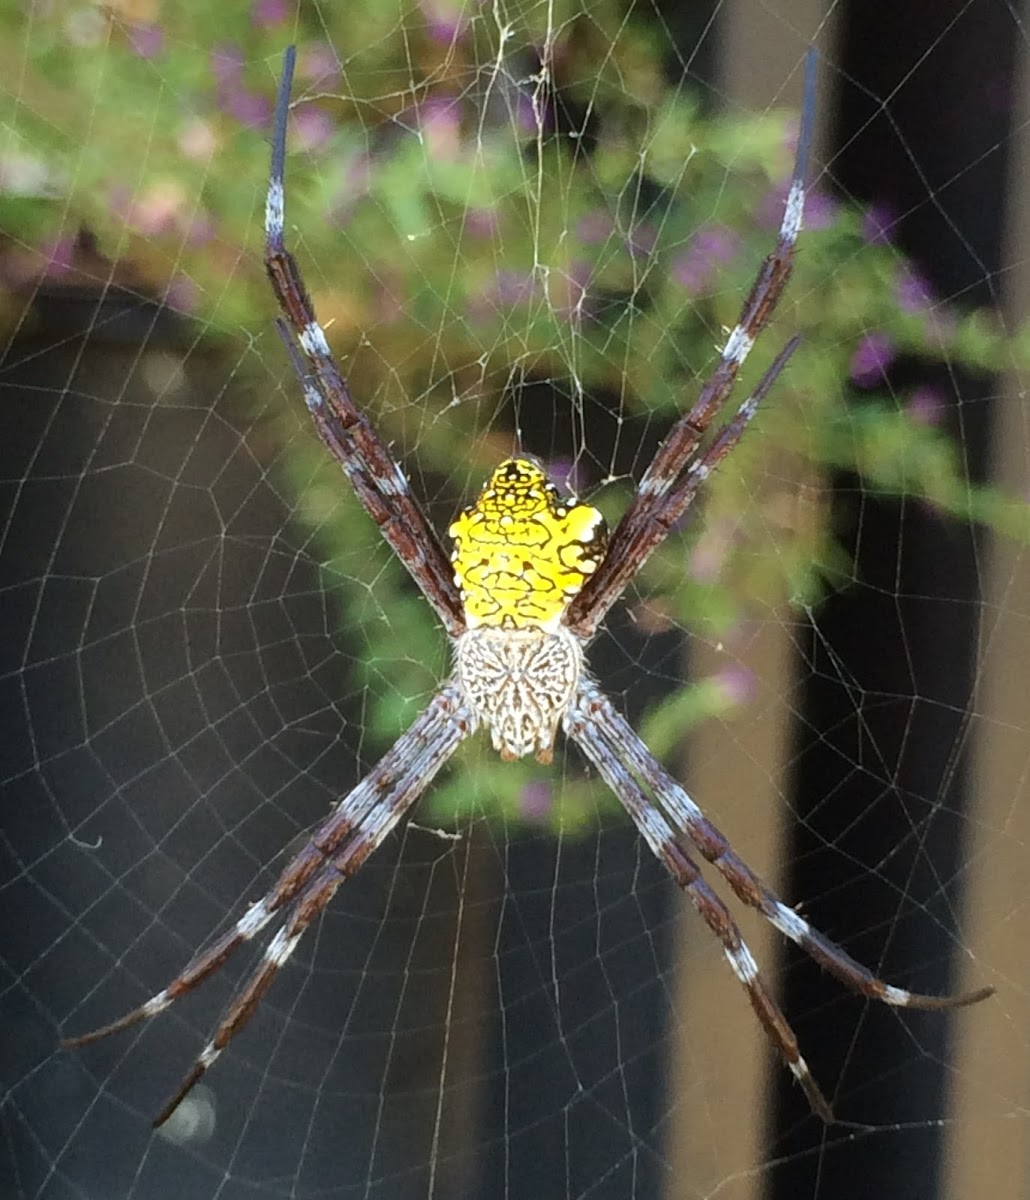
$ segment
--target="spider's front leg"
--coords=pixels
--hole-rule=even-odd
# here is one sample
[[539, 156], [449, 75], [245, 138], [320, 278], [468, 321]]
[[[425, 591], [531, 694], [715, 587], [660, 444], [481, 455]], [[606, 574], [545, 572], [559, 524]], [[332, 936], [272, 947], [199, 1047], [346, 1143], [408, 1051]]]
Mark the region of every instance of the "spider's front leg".
[[367, 415], [356, 406], [347, 380], [333, 356], [309, 295], [298, 263], [285, 245], [285, 145], [296, 50], [292, 45], [285, 51], [276, 107], [265, 217], [265, 268], [283, 316], [278, 326], [303, 389], [305, 401], [319, 436], [350, 481], [360, 501], [437, 614], [449, 636], [458, 637], [465, 627], [461, 604], [442, 543], [409, 486], [407, 478]]
[[791, 275], [803, 217], [807, 163], [814, 122], [816, 53], [813, 47], [806, 57], [804, 99], [795, 162], [776, 244], [762, 264], [713, 371], [694, 404], [674, 424], [641, 478], [637, 491], [612, 535], [608, 554], [582, 591], [570, 601], [564, 623], [582, 639], [589, 640], [622, 592], [689, 507], [700, 485], [734, 446], [799, 343], [795, 336], [783, 347], [750, 396], [703, 454], [698, 450], [714, 418], [730, 396], [741, 368], [761, 333], [769, 323]]

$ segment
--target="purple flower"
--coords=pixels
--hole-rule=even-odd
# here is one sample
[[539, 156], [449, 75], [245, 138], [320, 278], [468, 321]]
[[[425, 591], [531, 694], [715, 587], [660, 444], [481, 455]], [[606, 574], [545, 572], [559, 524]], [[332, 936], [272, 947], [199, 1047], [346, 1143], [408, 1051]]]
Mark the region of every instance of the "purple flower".
[[935, 299], [932, 287], [926, 278], [912, 268], [900, 275], [895, 286], [895, 295], [898, 306], [902, 311], [913, 313], [923, 313], [934, 304]]
[[803, 215], [803, 226], [809, 230], [815, 230], [831, 228], [837, 220], [840, 212], [840, 206], [836, 198], [826, 192], [817, 190], [806, 191]]
[[544, 106], [541, 110], [539, 102], [535, 106], [531, 95], [523, 89], [516, 94], [514, 105], [515, 115], [515, 126], [522, 132], [531, 136], [541, 136], [553, 129], [553, 115], [549, 106]]
[[243, 56], [242, 50], [233, 43], [221, 43], [212, 49], [210, 56], [210, 66], [217, 85], [221, 87], [233, 86], [238, 84], [242, 78]]
[[614, 231], [614, 222], [610, 215], [600, 210], [595, 210], [581, 217], [575, 230], [577, 238], [586, 244], [603, 244], [609, 239]]
[[332, 46], [325, 42], [317, 42], [308, 47], [301, 55], [298, 68], [298, 77], [307, 83], [329, 91], [339, 83], [341, 71], [338, 56]]
[[732, 667], [725, 669], [712, 677], [712, 682], [716, 684], [724, 700], [730, 705], [736, 707], [751, 702], [754, 698], [756, 690], [755, 676], [752, 672], [742, 667]]
[[862, 235], [869, 244], [891, 244], [898, 224], [898, 216], [894, 207], [888, 204], [873, 204], [864, 214], [862, 224]]
[[690, 553], [688, 564], [688, 571], [691, 578], [702, 584], [711, 584], [717, 582], [721, 576], [735, 541], [736, 529], [735, 522], [726, 518], [714, 519], [708, 521], [705, 528]]
[[334, 188], [330, 205], [332, 219], [339, 224], [345, 224], [359, 201], [367, 195], [372, 175], [371, 161], [367, 153], [363, 151], [338, 165], [340, 183]]
[[150, 59], [154, 58], [161, 54], [164, 48], [164, 32], [160, 25], [152, 22], [140, 22], [128, 25], [127, 33], [132, 50], [141, 58]]
[[259, 28], [269, 28], [284, 23], [290, 16], [293, 7], [285, 0], [255, 0], [251, 9], [251, 21]]
[[852, 382], [861, 387], [874, 387], [883, 382], [887, 370], [894, 360], [896, 354], [894, 344], [889, 335], [881, 331], [873, 331], [862, 338], [852, 356], [849, 371]]
[[73, 265], [76, 245], [76, 240], [71, 237], [61, 237], [41, 247], [41, 253], [46, 262], [43, 273], [50, 278], [59, 277], [67, 273]]
[[294, 135], [299, 146], [307, 150], [317, 150], [322, 148], [329, 142], [336, 127], [332, 117], [317, 105], [308, 104], [298, 108], [292, 113]]
[[495, 292], [499, 305], [509, 307], [528, 302], [533, 293], [533, 279], [529, 273], [509, 270], [499, 270], [496, 279]]
[[117, 191], [111, 199], [128, 226], [145, 236], [154, 237], [179, 232], [183, 229], [185, 215], [190, 206], [185, 190], [178, 182], [170, 179], [158, 179], [143, 192], [127, 195]]
[[242, 50], [234, 43], [221, 43], [211, 51], [210, 64], [216, 87], [216, 101], [220, 109], [234, 118], [241, 124], [250, 128], [263, 129], [270, 123], [272, 107], [270, 97], [248, 90], [243, 84], [243, 70], [244, 60]]
[[586, 260], [576, 259], [570, 263], [569, 271], [563, 276], [568, 286], [564, 306], [556, 303], [556, 310], [570, 317], [579, 318], [585, 314], [588, 286], [593, 276], [593, 265]]
[[186, 239], [188, 244], [193, 248], [207, 244], [214, 238], [216, 230], [216, 223], [211, 213], [201, 209], [194, 212], [187, 218]]
[[468, 24], [468, 20], [461, 7], [450, 0], [419, 0], [419, 4], [425, 18], [426, 31], [431, 40], [444, 45], [451, 45], [464, 35]]
[[471, 294], [467, 300], [469, 319], [478, 324], [487, 324], [494, 320], [500, 311], [529, 301], [533, 295], [533, 280], [531, 274], [510, 270], [499, 270], [492, 284], [488, 284]]
[[166, 286], [164, 297], [164, 302], [167, 307], [177, 312], [186, 313], [192, 313], [196, 311], [199, 300], [199, 293], [196, 285], [192, 279], [180, 273], [173, 276]]
[[905, 407], [905, 411], [914, 422], [926, 426], [937, 426], [943, 418], [945, 406], [944, 398], [938, 390], [930, 386], [925, 386], [917, 389], [910, 397]]
[[720, 266], [732, 261], [739, 247], [739, 239], [733, 231], [721, 224], [702, 227], [691, 239], [687, 250], [674, 260], [671, 270], [672, 278], [692, 295], [700, 293], [714, 280]]
[[270, 98], [258, 93], [245, 89], [226, 91], [220, 98], [220, 107], [242, 125], [249, 128], [263, 130], [270, 124], [272, 113], [272, 104]]
[[556, 459], [545, 462], [545, 468], [550, 479], [565, 493], [575, 496], [580, 494], [584, 481], [584, 474], [582, 460], [578, 459]]
[[466, 211], [464, 218], [464, 229], [471, 236], [478, 238], [487, 238], [493, 236], [498, 230], [498, 219], [495, 211], [488, 208], [473, 208]]
[[522, 790], [519, 799], [519, 810], [524, 820], [535, 823], [544, 823], [549, 820], [552, 810], [552, 791], [550, 783], [544, 780], [528, 782]]
[[430, 158], [454, 160], [458, 157], [461, 147], [461, 111], [459, 103], [453, 96], [440, 95], [431, 98], [419, 106], [418, 117], [426, 150]]

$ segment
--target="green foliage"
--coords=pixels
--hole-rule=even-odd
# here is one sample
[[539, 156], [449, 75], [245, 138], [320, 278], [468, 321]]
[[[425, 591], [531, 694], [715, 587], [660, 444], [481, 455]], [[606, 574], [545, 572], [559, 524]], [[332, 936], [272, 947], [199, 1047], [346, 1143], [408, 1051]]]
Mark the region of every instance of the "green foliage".
[[[300, 396], [269, 328], [274, 307], [261, 265], [262, 218], [268, 165], [267, 124], [285, 42], [301, 47], [288, 166], [288, 227], [324, 325], [352, 380], [357, 402], [372, 411], [441, 525], [512, 443], [497, 412], [521, 380], [543, 379], [588, 418], [596, 404], [665, 428], [704, 376], [774, 235], [792, 155], [785, 114], [704, 116], [689, 89], [668, 77], [665, 44], [619, 0], [493, 7], [438, 0], [421, 7], [380, 0], [303, 9], [299, 28], [262, 3], [153, 3], [146, 23], [130, 23], [117, 5], [34, 6], [32, 37], [23, 37], [21, 5], [0, 10], [0, 60], [17, 89], [5, 91], [0, 152], [0, 224], [22, 273], [56, 271], [57, 249], [88, 228], [108, 259], [131, 261], [140, 281], [190, 309], [216, 337], [262, 338], [252, 386], [267, 396], [270, 370], [281, 384], [283, 462], [340, 618], [356, 688], [366, 688], [370, 754], [404, 727], [446, 668], [446, 650], [429, 614], [310, 434], [296, 435]], [[639, 587], [662, 617], [715, 637], [755, 605], [816, 601], [827, 581], [850, 577], [825, 501], [827, 471], [855, 470], [867, 491], [918, 497], [947, 514], [1027, 537], [1025, 505], [968, 482], [946, 430], [913, 414], [862, 359], [903, 355], [976, 367], [1030, 360], [1028, 335], [1007, 337], [984, 314], [957, 314], [925, 291], [895, 248], [864, 236], [862, 212], [817, 196], [789, 294], [737, 390], [753, 384], [790, 332], [805, 340], [746, 442], [720, 472], [685, 540], [673, 538], [648, 566]], [[554, 771], [503, 763], [471, 746], [432, 803], [453, 819], [480, 805], [519, 820], [524, 798]], [[728, 710], [725, 695], [705, 683], [671, 698], [648, 719], [649, 734], [665, 754], [694, 719]], [[584, 783], [568, 779], [547, 819], [567, 829], [594, 822], [604, 801]], [[595, 499], [614, 521], [629, 496], [631, 457]], [[584, 464], [607, 472], [586, 420]], [[548, 47], [548, 75], [535, 65]]]

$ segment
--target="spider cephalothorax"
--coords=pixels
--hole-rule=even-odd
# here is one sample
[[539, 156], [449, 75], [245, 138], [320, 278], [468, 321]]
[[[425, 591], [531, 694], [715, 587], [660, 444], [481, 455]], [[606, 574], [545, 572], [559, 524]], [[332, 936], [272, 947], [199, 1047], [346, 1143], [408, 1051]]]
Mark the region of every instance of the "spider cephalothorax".
[[607, 528], [602, 514], [591, 506], [562, 497], [541, 466], [526, 458], [510, 458], [496, 467], [474, 504], [465, 509], [448, 529], [455, 545], [451, 558], [468, 629], [486, 626], [507, 630], [537, 628], [552, 632], [556, 630], [570, 602], [601, 563], [607, 542]]
[[285, 141], [295, 52], [288, 49], [279, 91], [266, 210], [266, 267], [283, 315], [279, 325], [317, 432], [346, 473], [361, 502], [432, 607], [455, 648], [455, 677], [444, 681], [419, 716], [361, 781], [346, 793], [266, 892], [162, 990], [115, 1022], [64, 1043], [81, 1046], [154, 1016], [216, 971], [233, 951], [279, 920], [262, 958], [154, 1124], [168, 1117], [247, 1021], [312, 920], [404, 817], [463, 740], [482, 724], [489, 724], [494, 745], [507, 760], [531, 753], [548, 762], [558, 724], [617, 796], [654, 854], [661, 860], [719, 941], [768, 1036], [822, 1120], [832, 1120], [832, 1111], [726, 905], [705, 881], [693, 853], [715, 868], [735, 894], [857, 994], [897, 1007], [934, 1009], [969, 1004], [990, 994], [990, 987], [955, 997], [924, 996], [887, 984], [810, 925], [755, 875], [584, 670], [582, 648], [637, 571], [679, 521], [710, 474], [735, 446], [798, 343], [789, 341], [730, 420], [704, 441], [760, 331], [765, 327], [790, 275], [803, 211], [805, 166], [814, 106], [814, 55], [808, 55], [804, 109], [795, 165], [776, 245], [762, 266], [706, 385], [672, 428], [645, 472], [606, 549], [604, 522], [595, 508], [562, 498], [538, 464], [519, 457], [498, 466], [480, 496], [451, 526], [455, 554], [449, 558], [383, 439], [355, 404], [314, 313], [296, 261], [284, 244]]
[[477, 720], [490, 728], [493, 746], [506, 761], [534, 752], [541, 763], [550, 763], [555, 732], [572, 699], [583, 668], [582, 641], [560, 623], [569, 603], [602, 561], [608, 535], [604, 519], [598, 509], [561, 496], [540, 465], [523, 457], [503, 461], [494, 471], [474, 504], [465, 509], [448, 529], [455, 545], [451, 558], [468, 629], [455, 642], [456, 677]]

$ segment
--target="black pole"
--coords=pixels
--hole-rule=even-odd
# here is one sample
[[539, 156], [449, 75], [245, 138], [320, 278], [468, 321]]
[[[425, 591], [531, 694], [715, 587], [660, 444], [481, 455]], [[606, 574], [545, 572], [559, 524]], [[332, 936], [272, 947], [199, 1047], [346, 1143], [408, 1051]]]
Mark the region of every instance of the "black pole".
[[[836, 480], [837, 530], [854, 555], [854, 584], [819, 608], [802, 653], [808, 675], [796, 744], [794, 868], [790, 890], [812, 921], [894, 982], [921, 990], [946, 992], [954, 987], [955, 916], [962, 883], [967, 784], [966, 715], [971, 711], [982, 560], [980, 531], [912, 501], [877, 500], [852, 476]], [[959, 307], [997, 303], [1015, 53], [1011, 11], [1002, 5], [929, 0], [873, 5], [860, 1], [843, 5], [840, 48], [832, 56], [840, 88], [831, 169], [844, 194], [898, 215], [891, 236], [943, 298]], [[793, 954], [784, 999], [811, 1066], [833, 1097], [839, 1119], [869, 1123], [877, 1132], [855, 1137], [806, 1117], [804, 1100], [784, 1076], [780, 1084], [770, 1196], [909, 1199], [937, 1196], [942, 1130], [935, 1120], [946, 1113], [950, 1019], [944, 1014], [898, 1014], [842, 995], [839, 985]], [[944, 419], [972, 479], [985, 476], [995, 380], [918, 362], [898, 362], [882, 392], [900, 403], [920, 383], [938, 387], [946, 401]], [[975, 1021], [975, 1009], [953, 1019]]]

